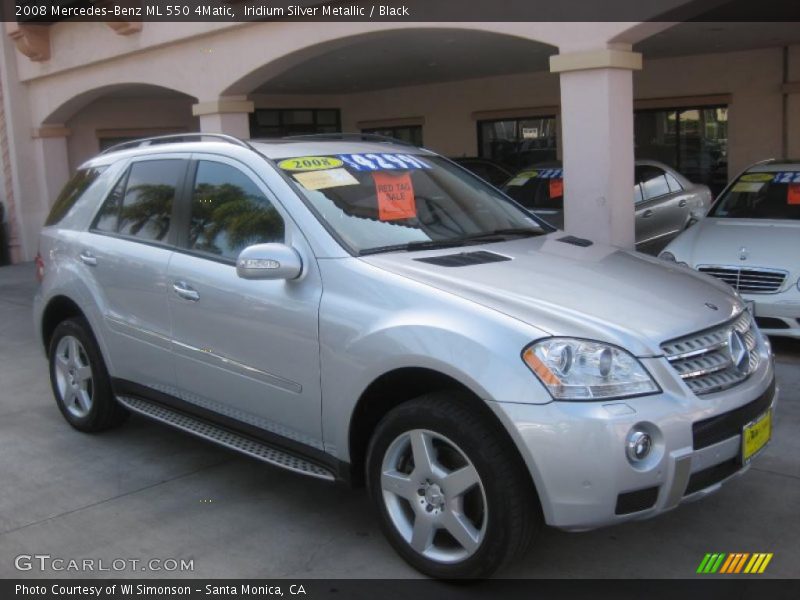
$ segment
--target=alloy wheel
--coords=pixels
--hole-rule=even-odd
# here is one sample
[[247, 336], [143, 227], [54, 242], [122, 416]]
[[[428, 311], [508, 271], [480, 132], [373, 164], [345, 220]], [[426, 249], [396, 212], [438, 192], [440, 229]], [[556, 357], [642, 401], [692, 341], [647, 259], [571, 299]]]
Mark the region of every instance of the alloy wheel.
[[381, 485], [384, 505], [392, 523], [402, 537], [414, 551], [431, 560], [442, 563], [460, 562], [476, 552], [485, 538], [487, 527], [487, 506], [485, 490], [479, 474], [464, 452], [453, 442], [444, 436], [429, 430], [416, 429], [401, 434], [389, 446], [384, 455], [381, 470]]

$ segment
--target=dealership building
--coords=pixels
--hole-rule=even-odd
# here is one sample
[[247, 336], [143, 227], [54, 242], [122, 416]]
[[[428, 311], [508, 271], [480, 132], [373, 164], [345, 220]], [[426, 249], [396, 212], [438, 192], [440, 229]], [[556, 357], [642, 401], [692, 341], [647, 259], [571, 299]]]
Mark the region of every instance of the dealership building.
[[[774, 157], [800, 156], [800, 28], [797, 23], [637, 22], [325, 22], [276, 20], [253, 22], [64, 22], [50, 24], [6, 23], [1, 49], [0, 156], [3, 162], [0, 189], [9, 255], [13, 262], [31, 260], [37, 252], [37, 234], [62, 185], [81, 163], [106, 147], [133, 138], [183, 132], [220, 132], [244, 138], [343, 132], [379, 133], [407, 140], [451, 157], [481, 156], [520, 167], [561, 158], [565, 166], [566, 227], [570, 232], [627, 247], [633, 247], [633, 157], [659, 160], [715, 190], [752, 162]], [[673, 0], [672, 4], [692, 6], [691, 0]]]

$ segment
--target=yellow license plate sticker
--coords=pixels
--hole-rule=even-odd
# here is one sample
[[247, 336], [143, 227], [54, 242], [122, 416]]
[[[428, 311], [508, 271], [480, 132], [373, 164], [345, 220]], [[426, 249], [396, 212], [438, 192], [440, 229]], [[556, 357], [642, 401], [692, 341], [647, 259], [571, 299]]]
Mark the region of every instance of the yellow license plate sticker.
[[742, 435], [742, 452], [743, 462], [746, 463], [765, 446], [771, 437], [771, 421], [772, 411], [770, 410], [763, 415], [743, 428]]

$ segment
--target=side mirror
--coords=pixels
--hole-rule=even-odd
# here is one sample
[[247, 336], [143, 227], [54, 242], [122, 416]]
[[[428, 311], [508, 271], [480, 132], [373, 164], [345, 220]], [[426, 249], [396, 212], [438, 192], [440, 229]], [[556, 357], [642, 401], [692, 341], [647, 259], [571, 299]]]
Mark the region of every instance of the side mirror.
[[302, 274], [302, 259], [296, 250], [284, 244], [276, 243], [266, 243], [249, 246], [242, 250], [237, 259], [236, 264], [237, 275], [242, 279], [259, 280], [295, 279]]

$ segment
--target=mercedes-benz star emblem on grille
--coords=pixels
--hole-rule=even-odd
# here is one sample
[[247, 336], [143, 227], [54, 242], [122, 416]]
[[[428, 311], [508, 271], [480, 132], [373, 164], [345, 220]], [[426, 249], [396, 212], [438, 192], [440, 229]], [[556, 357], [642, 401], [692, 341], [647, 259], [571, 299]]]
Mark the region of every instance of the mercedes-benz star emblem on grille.
[[716, 311], [719, 310], [719, 307], [713, 303], [707, 302], [706, 301], [705, 306], [712, 310]]
[[749, 361], [748, 351], [744, 340], [741, 334], [733, 328], [728, 335], [728, 352], [733, 365], [739, 372], [744, 372], [748, 365]]

